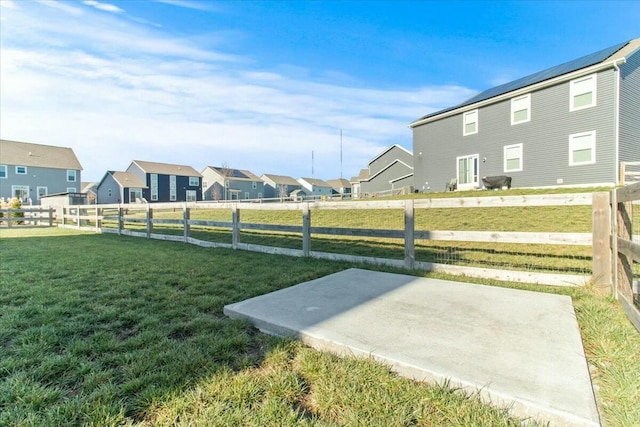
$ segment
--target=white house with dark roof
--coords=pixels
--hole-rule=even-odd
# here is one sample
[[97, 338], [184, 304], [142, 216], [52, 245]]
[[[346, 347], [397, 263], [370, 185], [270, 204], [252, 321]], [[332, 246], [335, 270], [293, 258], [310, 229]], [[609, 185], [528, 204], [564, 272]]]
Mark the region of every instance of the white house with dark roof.
[[616, 45], [482, 92], [458, 105], [426, 115], [413, 122], [414, 184], [417, 191], [442, 191], [452, 182], [460, 189], [480, 188], [507, 177], [513, 187], [606, 186], [618, 184], [620, 162], [640, 161], [640, 38]]
[[150, 203], [161, 202], [193, 202], [202, 200], [202, 175], [190, 166], [183, 165], [134, 160], [127, 169], [126, 172], [136, 177], [140, 182], [144, 184], [144, 187], [137, 187], [142, 189], [142, 198]]
[[111, 171], [107, 171], [101, 180], [96, 186], [96, 202], [100, 204], [115, 204], [120, 203], [124, 204], [133, 203], [141, 203], [147, 199], [143, 199], [143, 193], [148, 187], [139, 177], [129, 172]]
[[317, 196], [331, 196], [333, 193], [333, 189], [331, 185], [325, 181], [320, 179], [310, 178], [304, 178], [304, 177], [297, 180], [305, 191], [307, 195], [312, 197]]
[[256, 175], [250, 171], [225, 167], [207, 166], [202, 170], [203, 182], [203, 194], [204, 200], [230, 200], [253, 199], [262, 199], [264, 196], [264, 182]]
[[71, 148], [6, 140], [0, 140], [0, 197], [7, 199], [16, 197], [21, 199], [24, 203], [40, 204], [40, 198], [49, 194], [68, 193], [79, 193], [81, 189], [81, 177], [82, 167], [75, 154]]

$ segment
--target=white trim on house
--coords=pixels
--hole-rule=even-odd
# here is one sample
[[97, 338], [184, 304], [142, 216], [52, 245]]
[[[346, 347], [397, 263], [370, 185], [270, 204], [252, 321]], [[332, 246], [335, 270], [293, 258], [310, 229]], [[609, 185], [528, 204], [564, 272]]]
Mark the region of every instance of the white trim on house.
[[[575, 166], [592, 164], [596, 164], [596, 132], [594, 129], [593, 131], [583, 132], [569, 135], [569, 166]], [[576, 159], [575, 155], [579, 153], [584, 154], [588, 151], [589, 155], [588, 160], [584, 160]]]
[[[523, 171], [523, 143], [508, 145], [503, 147], [503, 170], [505, 173], [514, 172], [518, 172]], [[509, 160], [513, 160], [518, 158], [518, 168], [509, 169]], [[510, 150], [513, 154], [513, 151], [517, 149], [517, 156], [508, 153]]]
[[[66, 171], [66, 178], [67, 182], [77, 182], [77, 172], [76, 170], [68, 169]], [[72, 177], [73, 177], [73, 179], [69, 179]]]
[[597, 73], [595, 73], [590, 75], [575, 79], [570, 81], [570, 111], [576, 111], [597, 106]]
[[626, 58], [618, 58], [611, 61], [600, 63], [547, 80], [531, 85], [487, 99], [480, 101], [476, 103], [457, 108], [410, 123], [409, 127], [414, 128], [421, 125], [448, 117], [460, 114], [460, 113], [480, 108], [484, 106], [493, 104], [507, 99], [561, 83], [607, 69], [619, 65], [626, 63]]
[[410, 169], [413, 170], [414, 168], [406, 163], [399, 159], [395, 159], [394, 161], [387, 165], [382, 169], [375, 174], [365, 179], [361, 179], [357, 182], [368, 182], [370, 181], [377, 176], [397, 163], [400, 163], [406, 166]]
[[[515, 125], [528, 122], [531, 120], [531, 93], [511, 98], [511, 125]], [[526, 117], [523, 118], [519, 117], [517, 119], [517, 115], [521, 116], [523, 111], [526, 112]]]
[[[457, 188], [460, 190], [466, 190], [475, 188], [479, 187], [480, 182], [479, 161], [479, 154], [473, 154], [469, 155], [465, 155], [456, 157], [456, 170]], [[462, 182], [460, 171], [460, 160], [464, 160], [475, 160], [472, 165], [475, 169], [469, 172], [469, 168], [467, 164], [467, 178], [472, 177], [468, 183], [466, 179]]]
[[199, 177], [189, 176], [189, 186], [199, 186]]
[[0, 171], [4, 170], [5, 171], [1, 174], [0, 175], [0, 179], [7, 179], [8, 177], [8, 166], [6, 165], [0, 165]]
[[395, 147], [399, 148], [406, 152], [408, 154], [412, 156], [413, 156], [413, 153], [405, 148], [397, 144], [393, 144], [393, 145], [387, 148], [371, 160], [368, 164], [369, 165], [370, 165], [390, 151]]
[[16, 165], [15, 168], [15, 174], [18, 175], [24, 175], [28, 174], [28, 170], [27, 166], [20, 165]]
[[407, 174], [407, 175], [396, 178], [393, 179], [388, 182], [391, 184], [392, 184], [396, 182], [407, 178], [414, 175], [411, 173]]
[[462, 113], [463, 123], [463, 136], [473, 135], [478, 133], [479, 129], [479, 117], [478, 109], [473, 110]]
[[[37, 186], [37, 197], [38, 201], [41, 197], [48, 195], [48, 187], [46, 186]], [[41, 190], [45, 190], [42, 192], [41, 194]]]

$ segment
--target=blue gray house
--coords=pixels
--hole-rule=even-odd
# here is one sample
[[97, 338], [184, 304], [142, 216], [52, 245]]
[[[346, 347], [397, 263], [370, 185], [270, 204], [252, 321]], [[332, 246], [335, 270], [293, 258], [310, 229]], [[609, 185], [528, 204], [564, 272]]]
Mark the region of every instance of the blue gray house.
[[134, 160], [130, 165], [125, 172], [129, 173], [137, 178], [145, 187], [136, 187], [142, 189], [142, 198], [151, 203], [160, 202], [194, 202], [202, 200], [202, 177], [196, 170], [189, 166]]
[[75, 154], [71, 148], [4, 140], [0, 140], [0, 197], [5, 199], [16, 198], [21, 199], [23, 203], [40, 204], [40, 199], [48, 194], [71, 193], [79, 193], [81, 189], [81, 174], [82, 168]]
[[203, 180], [203, 194], [204, 200], [219, 200], [262, 199], [264, 196], [264, 182], [257, 176], [250, 171], [224, 167], [206, 166], [202, 172]]
[[107, 171], [96, 187], [96, 202], [100, 204], [114, 204], [121, 203], [125, 204], [132, 203], [143, 203], [143, 191], [148, 189], [148, 186], [133, 173], [114, 171]]
[[606, 186], [618, 184], [620, 162], [640, 161], [640, 39], [635, 39], [487, 90], [458, 105], [426, 115], [410, 124], [413, 130], [414, 184], [417, 190], [426, 192], [441, 191], [453, 180], [458, 189], [482, 188], [484, 177], [511, 177], [513, 187]]

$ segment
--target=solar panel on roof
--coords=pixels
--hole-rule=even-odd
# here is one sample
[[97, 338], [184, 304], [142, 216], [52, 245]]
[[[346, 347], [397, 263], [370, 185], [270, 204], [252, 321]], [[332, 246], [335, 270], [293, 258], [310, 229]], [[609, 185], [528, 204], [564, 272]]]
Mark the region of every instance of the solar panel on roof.
[[417, 120], [418, 121], [439, 115], [443, 113], [495, 97], [510, 92], [554, 78], [601, 62], [625, 46], [629, 42], [625, 42], [579, 58], [521, 78], [505, 84], [491, 88], [480, 93], [458, 105], [435, 112], [424, 116]]

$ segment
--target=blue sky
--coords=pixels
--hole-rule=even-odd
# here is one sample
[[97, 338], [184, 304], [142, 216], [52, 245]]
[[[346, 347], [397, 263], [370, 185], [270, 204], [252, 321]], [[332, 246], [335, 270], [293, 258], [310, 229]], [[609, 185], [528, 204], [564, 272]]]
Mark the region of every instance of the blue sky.
[[[350, 178], [387, 147], [396, 143], [412, 150], [412, 134], [407, 125], [418, 117], [462, 101], [486, 89], [640, 36], [640, 2], [527, 1], [505, 2], [473, 1], [322, 1], [64, 0], [0, 0], [0, 136], [5, 139], [72, 147], [84, 167], [83, 181], [98, 181], [107, 170], [124, 170], [133, 159], [193, 165], [199, 171], [207, 165], [222, 165], [264, 173], [311, 177], [313, 152], [313, 177], [325, 179]], [[340, 130], [342, 130], [342, 165], [340, 161]]]

